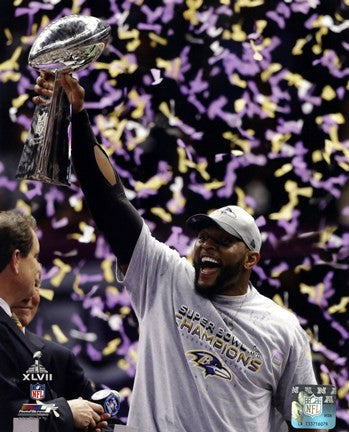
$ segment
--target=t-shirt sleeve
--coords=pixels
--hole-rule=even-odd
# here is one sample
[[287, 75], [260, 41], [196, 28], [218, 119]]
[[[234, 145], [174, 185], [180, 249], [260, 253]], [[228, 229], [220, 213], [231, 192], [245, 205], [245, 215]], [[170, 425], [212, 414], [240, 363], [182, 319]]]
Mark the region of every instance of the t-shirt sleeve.
[[138, 319], [142, 320], [147, 311], [151, 309], [155, 301], [161, 296], [166, 300], [171, 297], [171, 293], [175, 286], [180, 285], [186, 278], [191, 278], [192, 267], [186, 258], [181, 257], [178, 252], [165, 244], [155, 239], [151, 234], [147, 225], [143, 222], [143, 227], [132, 256], [126, 275], [123, 275], [117, 263], [116, 276], [117, 286], [126, 288], [130, 296], [131, 302]]
[[299, 324], [295, 327], [294, 336], [289, 355], [284, 371], [279, 381], [276, 392], [273, 396], [275, 406], [281, 413], [285, 420], [290, 421], [291, 419], [292, 393], [292, 387], [300, 384], [305, 385], [307, 384], [312, 385], [317, 384], [316, 378], [314, 372], [309, 341], [307, 335]]

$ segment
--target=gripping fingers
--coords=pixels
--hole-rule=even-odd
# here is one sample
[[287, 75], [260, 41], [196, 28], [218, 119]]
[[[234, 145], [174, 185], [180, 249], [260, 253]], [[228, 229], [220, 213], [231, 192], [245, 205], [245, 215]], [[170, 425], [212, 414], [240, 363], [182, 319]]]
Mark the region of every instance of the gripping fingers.
[[47, 98], [43, 98], [38, 96], [34, 96], [32, 99], [33, 102], [37, 105], [44, 105], [48, 104], [49, 100]]
[[38, 77], [36, 82], [38, 83], [34, 86], [34, 92], [38, 94], [41, 99], [50, 99], [52, 96], [53, 90], [53, 86], [52, 84], [47, 82], [40, 77]]
[[61, 83], [67, 94], [70, 102], [72, 106], [74, 112], [79, 112], [83, 109], [84, 105], [85, 90], [79, 83], [77, 79], [68, 74], [62, 74], [61, 79]]
[[54, 87], [54, 81], [48, 81], [41, 76], [39, 76], [36, 81], [36, 86], [35, 84], [34, 90], [44, 95], [51, 95]]
[[52, 92], [54, 85], [54, 78], [53, 76], [41, 75], [39, 75], [36, 81], [37, 85], [38, 85], [44, 89], [51, 90]]

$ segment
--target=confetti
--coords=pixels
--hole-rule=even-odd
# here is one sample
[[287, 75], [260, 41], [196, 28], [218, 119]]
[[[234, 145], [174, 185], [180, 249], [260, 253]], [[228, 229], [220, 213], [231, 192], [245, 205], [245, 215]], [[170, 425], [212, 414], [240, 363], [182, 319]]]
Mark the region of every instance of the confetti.
[[[112, 39], [105, 53], [93, 64], [77, 74], [86, 89], [86, 104], [95, 134], [106, 150], [124, 183], [127, 196], [140, 211], [153, 232], [189, 259], [192, 243], [184, 229], [186, 216], [228, 204], [240, 204], [256, 216], [264, 240], [261, 260], [254, 272], [256, 287], [279, 304], [292, 310], [308, 333], [316, 360], [315, 366], [321, 381], [338, 386], [337, 426], [345, 431], [348, 427], [348, 355], [345, 349], [348, 339], [345, 317], [348, 311], [349, 203], [348, 193], [349, 145], [347, 105], [349, 88], [349, 47], [348, 0], [328, 2], [309, 0], [267, 2], [262, 0], [218, 0], [209, 4], [199, 0], [172, 0], [152, 5], [143, 1], [83, 0], [71, 2], [51, 1], [14, 2], [8, 9], [3, 34], [3, 54], [0, 61], [0, 84], [3, 97], [1, 125], [4, 136], [1, 152], [0, 175], [3, 208], [17, 207], [37, 217], [41, 229], [44, 291], [38, 328], [41, 333], [70, 345], [78, 355], [90, 361], [90, 369], [111, 388], [123, 387], [122, 415], [127, 418], [127, 407], [135, 371], [138, 329], [127, 294], [113, 287], [115, 258], [91, 218], [75, 176], [69, 189], [15, 179], [16, 164], [29, 130], [34, 106], [31, 99], [37, 73], [27, 66], [27, 53], [38, 32], [53, 19], [73, 13], [104, 17], [112, 27]], [[62, 321], [45, 310], [63, 295], [73, 312]], [[112, 359], [115, 376], [101, 373], [106, 357]]]

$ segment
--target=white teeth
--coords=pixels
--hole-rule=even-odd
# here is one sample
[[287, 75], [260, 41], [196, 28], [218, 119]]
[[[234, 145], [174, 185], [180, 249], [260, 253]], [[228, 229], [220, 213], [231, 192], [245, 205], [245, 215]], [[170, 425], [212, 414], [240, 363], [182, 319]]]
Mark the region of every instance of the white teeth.
[[215, 264], [219, 264], [220, 263], [216, 260], [210, 257], [202, 257], [201, 261], [204, 263], [205, 262], [211, 262]]

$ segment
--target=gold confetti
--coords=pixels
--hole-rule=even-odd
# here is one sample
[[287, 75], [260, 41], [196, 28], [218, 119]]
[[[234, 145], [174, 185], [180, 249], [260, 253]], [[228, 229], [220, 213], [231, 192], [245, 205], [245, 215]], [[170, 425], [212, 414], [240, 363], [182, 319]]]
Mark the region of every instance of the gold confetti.
[[24, 200], [19, 199], [16, 204], [16, 208], [23, 210], [26, 215], [30, 215], [31, 213], [31, 209], [30, 205], [23, 201]]
[[236, 73], [234, 73], [230, 78], [230, 82], [234, 85], [235, 85], [241, 88], [245, 88], [247, 87], [247, 83], [246, 81], [241, 79], [239, 75]]
[[116, 352], [117, 347], [120, 345], [121, 339], [119, 338], [115, 338], [115, 339], [108, 341], [108, 342], [107, 346], [103, 349], [102, 353], [105, 357], [106, 356], [113, 354], [115, 352]]
[[57, 267], [59, 271], [52, 277], [50, 281], [53, 286], [57, 287], [60, 285], [66, 274], [68, 274], [72, 271], [72, 267], [70, 265], [66, 264], [58, 258], [57, 258], [53, 260], [53, 264]]
[[295, 45], [292, 50], [292, 54], [295, 55], [299, 55], [303, 54], [303, 48], [310, 39], [311, 41], [311, 36], [309, 35], [305, 38], [299, 39], [297, 40]]
[[312, 299], [316, 304], [321, 305], [325, 287], [323, 283], [319, 283], [319, 284], [315, 286], [311, 286], [307, 285], [304, 283], [300, 283], [300, 289], [301, 293], [308, 295], [310, 299]]
[[10, 59], [3, 61], [5, 62], [0, 63], [0, 72], [3, 72], [7, 70], [19, 70], [19, 64], [17, 60], [18, 60], [21, 54], [22, 50], [22, 48], [21, 47], [17, 47], [12, 55]]
[[30, 97], [26, 94], [23, 94], [14, 99], [12, 99], [12, 106], [16, 108], [20, 108], [28, 99]]
[[246, 104], [247, 103], [245, 99], [242, 98], [240, 99], [235, 100], [234, 104], [234, 108], [236, 113], [240, 113], [245, 108]]
[[126, 44], [127, 50], [129, 52], [134, 52], [139, 46], [141, 42], [140, 43], [139, 34], [139, 30], [135, 29], [127, 31], [119, 30], [118, 32], [118, 36], [120, 40], [130, 39], [134, 39]]
[[49, 301], [52, 301], [54, 297], [54, 290], [50, 289], [46, 289], [41, 287], [39, 288], [40, 296], [42, 297]]
[[237, 42], [242, 42], [246, 40], [247, 39], [247, 35], [243, 30], [241, 26], [241, 24], [237, 23], [238, 24], [233, 24], [230, 31], [227, 29], [225, 29], [222, 35], [223, 40], [229, 40], [231, 39]]
[[317, 55], [321, 54], [322, 50], [322, 37], [328, 34], [328, 28], [324, 27], [321, 27], [316, 33], [315, 38], [317, 42], [312, 48], [313, 53]]
[[10, 29], [6, 28], [5, 27], [4, 32], [5, 36], [7, 40], [6, 43], [7, 46], [11, 45], [13, 41], [12, 33], [11, 33]]
[[272, 213], [268, 216], [272, 220], [277, 220], [281, 219], [286, 220], [292, 220], [293, 209], [298, 205], [299, 201], [298, 196], [300, 195], [309, 198], [313, 195], [313, 188], [309, 187], [299, 188], [296, 182], [289, 180], [285, 184], [285, 189], [288, 193], [289, 197], [289, 202], [281, 208], [279, 212]]
[[285, 134], [278, 133], [274, 133], [271, 140], [272, 146], [272, 152], [275, 153], [279, 153], [282, 149], [284, 144], [291, 138], [291, 134], [287, 133]]
[[72, 3], [72, 9], [71, 7], [72, 12], [70, 13], [75, 14], [79, 14], [81, 9], [80, 4], [80, 0], [73, 0]]
[[119, 291], [117, 287], [110, 285], [106, 288], [106, 292], [110, 294], [111, 295], [115, 296], [115, 297], [119, 295]]
[[199, 21], [197, 17], [197, 11], [202, 5], [203, 1], [201, 0], [186, 0], [186, 4], [189, 8], [183, 12], [183, 17], [193, 25], [198, 25]]
[[337, 392], [339, 399], [344, 399], [348, 393], [349, 391], [349, 381], [347, 380], [345, 384], [342, 386], [338, 388], [338, 392]]
[[164, 210], [163, 208], [158, 207], [155, 207], [151, 208], [151, 213], [152, 213], [157, 216], [163, 220], [168, 223], [172, 222], [172, 215]]
[[310, 265], [300, 264], [302, 265], [297, 265], [295, 268], [295, 273], [297, 274], [301, 272], [302, 270], [306, 271], [310, 271], [312, 267]]
[[161, 188], [163, 186], [167, 184], [168, 184], [169, 180], [164, 174], [157, 174], [151, 178], [145, 183], [144, 183], [140, 181], [136, 181], [134, 188], [135, 191], [138, 192], [145, 189], [157, 190]]
[[263, 56], [261, 54], [261, 50], [264, 48], [261, 46], [257, 46], [252, 39], [251, 41], [250, 39], [250, 44], [252, 48], [253, 52], [253, 56], [254, 60], [258, 61], [262, 61], [263, 60]]
[[124, 55], [126, 56], [123, 56], [119, 59], [113, 60], [112, 62], [108, 63], [100, 62], [96, 62], [94, 68], [97, 70], [107, 70], [111, 77], [114, 78], [121, 74], [126, 73], [132, 73], [136, 71], [138, 67], [137, 64], [131, 63], [129, 55]]
[[197, 166], [197, 170], [201, 175], [203, 179], [208, 180], [210, 179], [210, 176], [207, 171], [208, 163], [205, 159], [204, 161], [198, 163]]
[[322, 153], [320, 150], [315, 150], [312, 154], [312, 161], [315, 163], [319, 162], [323, 160]]
[[279, 294], [275, 294], [273, 297], [273, 301], [277, 304], [282, 307], [284, 307], [284, 303], [280, 295]]
[[349, 171], [349, 163], [341, 162], [339, 162], [338, 165], [340, 167], [345, 171]]
[[119, 311], [121, 316], [124, 317], [128, 316], [131, 312], [131, 308], [128, 306], [122, 306]]
[[320, 372], [321, 381], [322, 385], [329, 385], [331, 384], [330, 379], [328, 374], [324, 372]]
[[174, 78], [178, 78], [179, 72], [180, 72], [181, 62], [180, 58], [177, 57], [172, 60], [165, 60], [161, 58], [157, 58], [156, 61], [156, 65], [158, 69], [163, 69], [167, 72], [166, 73], [170, 75]]
[[348, 296], [346, 297], [342, 297], [339, 304], [335, 305], [333, 305], [327, 309], [329, 314], [339, 313], [343, 313], [347, 312], [347, 306], [349, 302], [349, 298]]
[[236, 0], [234, 4], [234, 8], [235, 12], [239, 13], [241, 10], [241, 8], [252, 8], [260, 6], [264, 4], [264, 0]]
[[83, 297], [84, 293], [84, 292], [80, 287], [79, 285], [80, 281], [80, 276], [81, 275], [77, 274], [74, 280], [73, 287], [73, 291], [79, 295], [81, 297]]
[[159, 44], [163, 46], [166, 46], [168, 42], [167, 41], [167, 40], [162, 37], [161, 37], [156, 34], [152, 32], [150, 32], [149, 35], [149, 37], [154, 44], [151, 46], [157, 46], [155, 45]]
[[[232, 133], [231, 131], [228, 131], [223, 133], [223, 137], [231, 142], [231, 147], [236, 146], [240, 147], [243, 153], [250, 153], [251, 149], [250, 147], [250, 143], [248, 139], [243, 139], [241, 138], [237, 135]], [[254, 131], [248, 130], [250, 131], [245, 131], [248, 132], [252, 137], [254, 133]]]
[[314, 171], [312, 174], [314, 180], [317, 181], [321, 181], [322, 177], [323, 179], [323, 174], [319, 172]]
[[256, 33], [260, 35], [262, 34], [264, 30], [267, 26], [268, 22], [265, 20], [257, 20], [255, 23], [256, 29]]
[[52, 327], [51, 325], [52, 331], [58, 343], [62, 344], [67, 343], [69, 339], [67, 338], [62, 330], [57, 324], [53, 324]]
[[131, 390], [131, 389], [127, 387], [123, 387], [125, 388], [122, 388], [119, 392], [121, 396], [122, 400], [126, 399], [131, 396], [132, 391]]
[[127, 360], [123, 358], [119, 360], [118, 360], [117, 364], [118, 368], [120, 368], [122, 370], [126, 371], [130, 368], [130, 364], [126, 361]]
[[273, 118], [275, 117], [275, 113], [277, 106], [273, 101], [271, 101], [269, 97], [263, 95], [259, 95], [259, 101], [261, 104], [262, 111], [268, 116], [268, 117]]
[[327, 85], [323, 88], [323, 90], [321, 96], [324, 100], [328, 101], [332, 100], [336, 97], [336, 93], [331, 86]]
[[101, 268], [102, 268], [105, 281], [109, 283], [113, 282], [115, 280], [113, 268], [113, 265], [115, 265], [114, 260], [110, 259], [104, 259], [101, 264]]
[[249, 213], [251, 214], [253, 213], [253, 209], [247, 206], [246, 203], [245, 198], [245, 194], [243, 190], [240, 187], [236, 186], [235, 189], [235, 191], [237, 195], [237, 205], [241, 207]]
[[206, 183], [205, 184], [205, 188], [208, 190], [214, 190], [218, 189], [222, 187], [224, 187], [225, 183], [221, 181], [212, 181], [214, 182]]
[[107, 119], [102, 115], [98, 115], [96, 119], [96, 123], [103, 136], [107, 138], [109, 142], [113, 144], [111, 147], [104, 149], [110, 157], [114, 153], [115, 149], [122, 148], [122, 143], [121, 138], [127, 125], [127, 119], [119, 120], [119, 115], [124, 111], [124, 107], [120, 106], [119, 108], [109, 115]]
[[286, 164], [285, 163], [282, 167], [275, 171], [274, 175], [276, 176], [274, 177], [280, 177], [284, 175], [293, 170], [293, 165], [290, 163]]
[[81, 211], [83, 207], [83, 203], [82, 199], [76, 196], [72, 196], [70, 197], [69, 198], [69, 203], [72, 208], [77, 212], [79, 212]]
[[136, 108], [132, 111], [131, 116], [132, 118], [137, 119], [143, 117], [146, 104], [146, 101], [142, 99], [136, 90], [131, 90], [128, 95], [130, 99], [136, 106]]
[[188, 160], [186, 156], [186, 152], [184, 148], [178, 146], [177, 149], [177, 151], [179, 159], [178, 164], [178, 168], [181, 173], [186, 173], [188, 170], [188, 168], [195, 168], [196, 166], [196, 164], [192, 161]]
[[266, 82], [270, 79], [271, 75], [277, 72], [282, 69], [282, 65], [278, 63], [271, 63], [261, 74], [261, 79], [265, 82]]
[[95, 228], [93, 226], [89, 225], [82, 221], [82, 222], [79, 223], [79, 228], [83, 234], [77, 233], [70, 234], [69, 233], [68, 238], [76, 239], [77, 240], [81, 243], [90, 243], [95, 242], [96, 238], [96, 236], [94, 232]]

